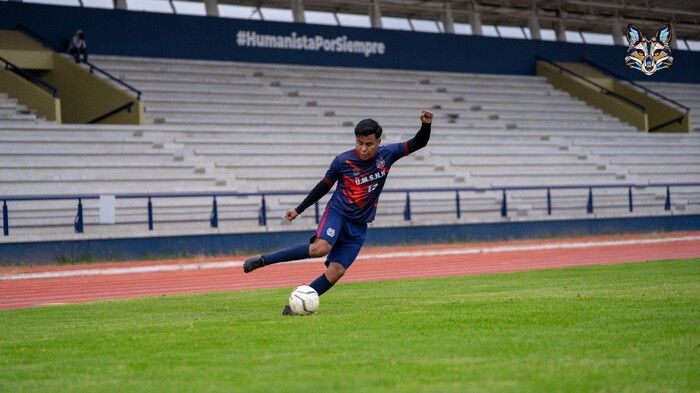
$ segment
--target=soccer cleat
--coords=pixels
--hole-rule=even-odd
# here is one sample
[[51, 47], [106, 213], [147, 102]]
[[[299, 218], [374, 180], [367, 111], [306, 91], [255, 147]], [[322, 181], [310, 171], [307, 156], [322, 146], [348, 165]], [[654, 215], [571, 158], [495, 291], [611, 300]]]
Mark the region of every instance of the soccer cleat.
[[247, 273], [251, 272], [254, 270], [262, 267], [265, 266], [264, 260], [261, 255], [256, 255], [245, 260], [244, 265], [243, 263], [244, 272]]
[[283, 311], [282, 315], [285, 316], [297, 316], [300, 314], [298, 314], [293, 311], [289, 305], [286, 305]]

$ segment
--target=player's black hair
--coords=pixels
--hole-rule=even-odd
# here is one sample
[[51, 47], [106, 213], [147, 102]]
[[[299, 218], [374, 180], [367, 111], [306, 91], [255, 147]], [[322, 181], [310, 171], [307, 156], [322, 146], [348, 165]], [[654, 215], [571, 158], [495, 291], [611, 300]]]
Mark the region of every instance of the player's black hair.
[[382, 134], [382, 129], [380, 125], [376, 121], [372, 119], [363, 119], [356, 125], [355, 129], [355, 133], [356, 137], [359, 136], [366, 136], [374, 134], [377, 139], [380, 139]]

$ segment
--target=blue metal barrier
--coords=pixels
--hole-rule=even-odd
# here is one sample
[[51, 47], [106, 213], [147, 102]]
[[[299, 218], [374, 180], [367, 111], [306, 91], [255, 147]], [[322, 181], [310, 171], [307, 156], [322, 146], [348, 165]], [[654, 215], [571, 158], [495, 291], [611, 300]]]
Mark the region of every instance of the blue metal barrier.
[[411, 207], [410, 196], [410, 192], [406, 191], [406, 200], [404, 210], [404, 220], [406, 221], [410, 221], [411, 219]]
[[[410, 193], [455, 193], [455, 199], [454, 209], [457, 218], [461, 218], [462, 212], [460, 197], [461, 193], [470, 192], [482, 193], [489, 191], [501, 191], [502, 195], [500, 214], [503, 218], [508, 216], [508, 210], [507, 197], [509, 192], [546, 190], [546, 197], [547, 215], [551, 215], [553, 210], [551, 190], [578, 189], [588, 189], [588, 197], [586, 205], [586, 212], [590, 214], [594, 213], [593, 189], [601, 189], [628, 188], [628, 209], [630, 213], [634, 211], [632, 188], [666, 188], [666, 193], [663, 210], [671, 211], [671, 187], [700, 187], [700, 183], [671, 183], [669, 184], [649, 184], [585, 185], [569, 186], [565, 185], [553, 186], [524, 186], [489, 188], [440, 188], [418, 189], [400, 189], [384, 190], [385, 193], [405, 193], [406, 197], [403, 212], [404, 220], [410, 221], [414, 218]], [[116, 199], [147, 199], [147, 209], [148, 229], [152, 231], [154, 227], [153, 199], [160, 198], [213, 198], [211, 214], [209, 220], [211, 228], [218, 228], [220, 220], [217, 197], [261, 197], [261, 202], [258, 211], [258, 224], [266, 227], [268, 209], [266, 196], [306, 195], [308, 192], [290, 191], [261, 193], [260, 192], [246, 193], [231, 192], [227, 193], [191, 193], [169, 194], [137, 194], [115, 195]], [[83, 200], [100, 199], [99, 195], [60, 195], [58, 196], [0, 196], [3, 201], [2, 213], [3, 217], [3, 235], [8, 237], [10, 232], [9, 219], [9, 212], [12, 201], [78, 200], [77, 211], [73, 225], [76, 233], [84, 233]], [[317, 224], [320, 219], [318, 201], [315, 207], [315, 218]]]
[[629, 187], [628, 190], [628, 206], [630, 214], [632, 211], [633, 213], [633, 200], [632, 191], [632, 187]]
[[149, 197], [148, 200], [147, 208], [148, 212], [148, 227], [150, 231], [152, 231], [154, 226], [153, 223], [153, 210], [151, 197]]
[[8, 211], [7, 202], [5, 199], [3, 202], [3, 232], [4, 236], [9, 236], [9, 222]]
[[259, 225], [262, 226], [266, 226], [267, 224], [267, 209], [266, 205], [265, 194], [262, 194], [261, 207], [259, 211]]
[[456, 216], [458, 219], [461, 218], [461, 214], [460, 197], [459, 191], [458, 189], [455, 193], [455, 199], [456, 207], [455, 205], [456, 212]]
[[78, 233], [83, 233], [84, 231], [83, 210], [82, 200], [80, 197], [78, 200], [78, 207], [77, 214], [75, 218], [74, 227], [75, 232]]
[[507, 204], [507, 199], [506, 190], [504, 189], [502, 193], [501, 215], [503, 217], [507, 217], [508, 213]]
[[210, 219], [210, 224], [211, 228], [218, 228], [218, 209], [216, 196], [213, 197], [213, 202], [212, 211]]

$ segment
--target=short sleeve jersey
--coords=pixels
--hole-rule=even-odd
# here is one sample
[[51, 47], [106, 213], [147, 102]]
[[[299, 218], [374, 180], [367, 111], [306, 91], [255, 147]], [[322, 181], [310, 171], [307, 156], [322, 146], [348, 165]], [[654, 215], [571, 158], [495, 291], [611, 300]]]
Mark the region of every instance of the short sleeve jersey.
[[391, 167], [396, 161], [408, 154], [408, 142], [403, 142], [394, 144], [380, 145], [377, 149], [376, 156], [372, 159], [364, 161], [358, 155], [355, 149], [347, 151], [335, 157], [330, 166], [323, 180], [331, 185], [338, 180], [338, 185], [328, 204], [328, 208], [339, 211], [350, 221], [361, 223], [368, 223], [374, 221], [378, 201]]

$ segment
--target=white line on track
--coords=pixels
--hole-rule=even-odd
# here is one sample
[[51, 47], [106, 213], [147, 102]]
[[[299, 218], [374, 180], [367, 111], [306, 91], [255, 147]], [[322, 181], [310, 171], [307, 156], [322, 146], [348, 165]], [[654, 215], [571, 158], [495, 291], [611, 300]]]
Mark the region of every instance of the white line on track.
[[[587, 242], [574, 242], [543, 244], [487, 247], [472, 247], [438, 250], [374, 253], [358, 256], [357, 260], [427, 257], [494, 253], [572, 249], [603, 247], [683, 242], [700, 240], [700, 235], [672, 238], [619, 240]], [[239, 267], [243, 266], [243, 261], [239, 260], [232, 261], [195, 263], [126, 267], [83, 269], [78, 270], [23, 273], [0, 275], [0, 281], [77, 277], [88, 276], [115, 275], [186, 271], [210, 269], [219, 269]], [[324, 257], [292, 262], [295, 263], [306, 263], [323, 261]]]

